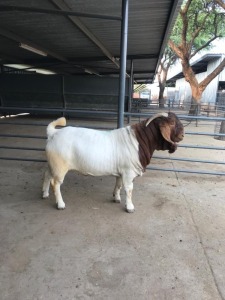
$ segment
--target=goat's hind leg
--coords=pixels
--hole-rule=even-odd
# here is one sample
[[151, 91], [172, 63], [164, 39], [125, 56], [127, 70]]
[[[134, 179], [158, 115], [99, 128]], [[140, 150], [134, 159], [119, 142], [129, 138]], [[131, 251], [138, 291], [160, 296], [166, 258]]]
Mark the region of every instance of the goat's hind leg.
[[60, 187], [63, 182], [63, 180], [53, 179], [53, 188], [56, 200], [56, 204], [58, 209], [60, 210], [65, 209], [65, 204], [62, 197], [60, 189]]
[[62, 180], [56, 179], [54, 179], [49, 168], [48, 168], [45, 173], [43, 185], [42, 192], [43, 190], [43, 196], [41, 197], [45, 198], [49, 197], [49, 192], [50, 184], [52, 184], [53, 190], [55, 195], [57, 207], [59, 209], [63, 209], [65, 208], [65, 204], [62, 197], [60, 189], [60, 185], [62, 184], [64, 177], [64, 175]]
[[[55, 196], [57, 208], [59, 209], [63, 209], [65, 208], [65, 204], [62, 197], [60, 189], [60, 187], [64, 180], [65, 176], [69, 169], [65, 162], [60, 156], [52, 155], [51, 158], [49, 165], [49, 171], [51, 175], [50, 182], [52, 185]], [[46, 187], [48, 182], [49, 185], [49, 181], [46, 181]]]
[[114, 202], [119, 203], [121, 202], [120, 192], [122, 187], [122, 177], [120, 176], [121, 177], [116, 177], [116, 182], [115, 187], [113, 193], [114, 198]]
[[44, 178], [43, 186], [42, 190], [43, 194], [42, 193], [42, 198], [48, 198], [49, 196], [49, 191], [50, 185], [52, 178], [51, 172], [50, 172], [49, 168], [48, 168], [45, 173]]

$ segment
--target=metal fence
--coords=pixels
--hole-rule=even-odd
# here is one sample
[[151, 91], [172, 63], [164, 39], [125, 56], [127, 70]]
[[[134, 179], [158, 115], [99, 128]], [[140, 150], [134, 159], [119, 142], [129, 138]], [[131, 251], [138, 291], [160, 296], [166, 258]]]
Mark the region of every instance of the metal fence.
[[[221, 133], [222, 126], [221, 124], [225, 123], [224, 113], [221, 113], [221, 111], [225, 110], [225, 106], [221, 108], [217, 106], [209, 104], [203, 104], [200, 111], [198, 116], [191, 116], [186, 114], [182, 114], [182, 111], [177, 110], [175, 111], [181, 120], [187, 124], [192, 123], [196, 129], [195, 131], [191, 130], [185, 130], [185, 135], [194, 136], [207, 136], [213, 139], [224, 140], [225, 138], [225, 133]], [[195, 163], [198, 165], [196, 170], [192, 168], [188, 169], [182, 167], [178, 169], [173, 167], [171, 168], [167, 168], [150, 165], [148, 169], [164, 171], [170, 171], [186, 173], [214, 175], [225, 175], [225, 160], [219, 160], [203, 159], [195, 157], [196, 158], [178, 157], [174, 156], [174, 154], [169, 156], [159, 155], [155, 153], [152, 158], [162, 160], [167, 160], [171, 162], [176, 162]], [[222, 151], [223, 155], [221, 156], [225, 157], [225, 144], [223, 143], [219, 146], [213, 146], [197, 144], [190, 144], [182, 143], [177, 147], [182, 148], [192, 152], [196, 149], [206, 151], [215, 152], [214, 158], [218, 156], [218, 152]], [[218, 166], [222, 166], [223, 170], [219, 171], [204, 170], [202, 166], [208, 165], [216, 167]], [[207, 131], [200, 131], [199, 128], [202, 124], [202, 122], [205, 122], [204, 125], [211, 123], [211, 132]], [[139, 112], [138, 117], [146, 117], [150, 116]], [[210, 111], [206, 111], [205, 107], [209, 107]], [[134, 113], [129, 115], [134, 116], [138, 116]]]
[[[43, 154], [46, 137], [45, 134], [39, 135], [27, 133], [28, 134], [17, 134], [13, 128], [17, 128], [20, 126], [25, 126], [25, 128], [35, 128], [36, 126], [43, 129], [47, 126], [47, 122], [40, 122], [35, 121], [31, 118], [28, 119], [8, 118], [1, 117], [0, 122], [0, 126], [6, 125], [10, 125], [10, 132], [4, 132], [0, 129], [1, 142], [0, 147], [1, 152], [8, 153], [8, 155], [0, 154], [0, 160], [9, 160], [37, 162], [44, 162], [46, 161]], [[155, 152], [151, 163], [148, 169], [163, 171], [167, 171], [211, 175], [225, 175], [225, 161], [221, 160], [204, 159], [195, 157], [190, 158], [186, 156], [184, 151], [182, 151], [184, 157], [177, 157], [177, 155], [163, 155], [158, 152]], [[217, 132], [219, 130], [204, 131], [200, 131], [198, 126], [203, 124], [205, 122], [212, 125], [211, 128], [218, 128], [217, 124], [222, 124], [225, 120], [225, 116], [218, 116], [218, 109], [213, 112], [210, 109], [212, 116], [202, 109], [200, 116], [191, 116], [184, 114], [182, 110], [177, 110], [175, 111], [183, 123], [189, 124], [190, 123], [194, 124], [195, 130], [188, 130], [188, 125], [185, 131], [186, 136], [208, 136], [212, 138], [225, 138], [225, 133]], [[192, 152], [196, 149], [200, 149], [203, 151], [215, 151], [217, 157], [218, 151], [224, 153], [225, 147], [224, 143], [222, 142], [221, 146], [215, 145], [205, 145], [183, 142], [178, 147]], [[88, 118], [92, 116], [98, 117], [99, 121], [103, 120], [105, 121], [108, 117], [116, 119], [117, 113], [115, 112], [72, 110], [74, 116], [81, 116]], [[146, 108], [145, 112], [138, 112], [124, 113], [125, 117], [129, 116], [132, 122], [140, 121], [143, 118], [147, 118], [156, 112]], [[191, 168], [187, 168], [182, 166], [179, 168], [173, 165], [178, 162], [192, 164]], [[68, 110], [59, 110], [55, 109], [48, 112], [60, 115], [68, 113]], [[31, 153], [30, 157], [18, 157], [18, 151], [27, 151]], [[98, 127], [89, 124], [88, 127], [99, 129], [110, 129], [106, 126]], [[204, 165], [213, 166], [215, 171], [209, 170], [204, 170]], [[161, 166], [163, 161], [168, 162], [173, 166], [171, 167], [167, 167]], [[19, 146], [13, 142], [15, 139], [20, 140]], [[37, 145], [38, 146], [32, 146], [35, 140]], [[193, 163], [198, 168], [196, 169], [193, 168]], [[41, 158], [39, 157], [38, 153], [42, 153]], [[24, 108], [20, 110], [25, 112]], [[40, 109], [37, 110], [40, 114]], [[159, 161], [159, 167], [157, 164]]]

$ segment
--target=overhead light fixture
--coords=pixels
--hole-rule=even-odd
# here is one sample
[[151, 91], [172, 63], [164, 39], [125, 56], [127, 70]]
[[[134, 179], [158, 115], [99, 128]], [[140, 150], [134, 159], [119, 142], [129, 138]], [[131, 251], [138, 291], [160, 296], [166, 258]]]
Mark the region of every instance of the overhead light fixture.
[[89, 74], [93, 74], [101, 77], [101, 75], [94, 70], [93, 70], [89, 68], [84, 68], [84, 72]]
[[26, 44], [22, 43], [20, 43], [19, 46], [20, 47], [24, 49], [32, 52], [43, 56], [47, 56], [47, 52], [46, 54], [45, 52], [38, 49], [32, 47]]
[[2, 66], [4, 66], [15, 69], [27, 71], [27, 72], [29, 71], [38, 73], [43, 74], [49, 75], [54, 74], [58, 74], [54, 72], [46, 69], [42, 69], [33, 67], [29, 65], [19, 64], [5, 64]]
[[84, 69], [85, 73], [92, 74], [94, 73], [90, 70], [86, 68]]

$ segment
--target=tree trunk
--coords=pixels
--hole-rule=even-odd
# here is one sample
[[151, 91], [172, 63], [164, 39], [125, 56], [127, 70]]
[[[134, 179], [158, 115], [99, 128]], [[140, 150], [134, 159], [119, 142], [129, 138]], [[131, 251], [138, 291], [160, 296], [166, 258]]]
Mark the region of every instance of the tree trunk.
[[188, 115], [196, 116], [200, 114], [200, 108], [201, 104], [198, 102], [192, 97], [191, 102], [191, 103]]
[[164, 98], [163, 94], [164, 96], [165, 85], [164, 87], [161, 83], [159, 86], [160, 91], [159, 89], [159, 108], [164, 108], [165, 104]]
[[199, 104], [197, 103], [193, 97], [192, 97], [191, 101], [191, 105], [190, 106], [188, 115], [196, 116], [198, 113], [198, 108]]
[[159, 90], [159, 98], [158, 96], [159, 102], [159, 108], [164, 108], [164, 96], [163, 98], [166, 83], [166, 79], [167, 73], [165, 70], [165, 68], [161, 65], [160, 73], [159, 71], [158, 74]]

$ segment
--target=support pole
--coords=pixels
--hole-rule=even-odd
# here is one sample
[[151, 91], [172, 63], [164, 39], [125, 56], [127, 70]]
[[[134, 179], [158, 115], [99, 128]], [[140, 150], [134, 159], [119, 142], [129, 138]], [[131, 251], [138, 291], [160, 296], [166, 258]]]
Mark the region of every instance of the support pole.
[[123, 0], [122, 3], [122, 16], [121, 33], [120, 54], [120, 68], [119, 89], [119, 94], [118, 113], [118, 117], [117, 124], [118, 128], [120, 128], [124, 126], [124, 107], [125, 97], [126, 77], [126, 69], [127, 51], [127, 47], [128, 27], [128, 6], [129, 0]]
[[[133, 94], [133, 83], [134, 79], [133, 72], [133, 60], [131, 60], [130, 74], [129, 87], [129, 92], [128, 107], [128, 111], [130, 114], [132, 106]], [[131, 120], [131, 116], [129, 114], [128, 119], [128, 124], [129, 124]]]
[[[64, 89], [65, 91], [65, 79], [63, 75], [62, 76], [62, 95], [63, 107], [64, 111], [67, 107], [66, 106], [65, 93]], [[63, 111], [62, 115], [65, 116], [65, 114]]]

